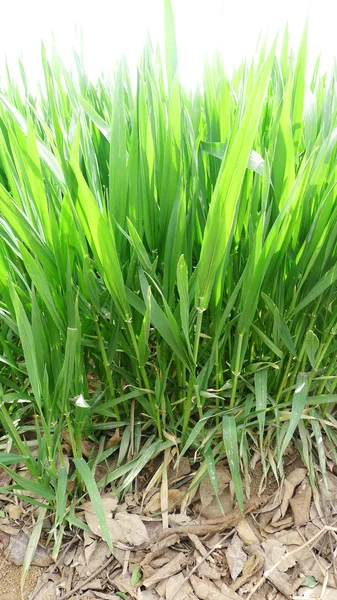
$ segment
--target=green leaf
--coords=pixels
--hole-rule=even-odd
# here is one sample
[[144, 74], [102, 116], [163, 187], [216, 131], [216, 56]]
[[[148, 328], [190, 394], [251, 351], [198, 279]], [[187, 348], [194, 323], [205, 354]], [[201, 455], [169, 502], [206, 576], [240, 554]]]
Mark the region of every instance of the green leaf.
[[312, 588], [316, 587], [318, 584], [318, 582], [313, 576], [309, 575], [305, 577], [301, 584], [302, 586], [306, 586]]
[[278, 458], [278, 465], [280, 465], [284, 453], [290, 442], [302, 416], [303, 411], [305, 407], [308, 393], [308, 374], [304, 373], [300, 373], [297, 377], [296, 381], [296, 385], [292, 400], [292, 407], [289, 424], [283, 441], [279, 457]]
[[223, 440], [228, 463], [232, 477], [235, 492], [240, 510], [243, 510], [243, 490], [239, 457], [238, 448], [237, 429], [235, 417], [224, 415], [222, 421], [222, 426]]
[[181, 458], [194, 443], [197, 439], [203, 429], [204, 429], [205, 425], [205, 420], [210, 416], [214, 414], [214, 410], [209, 410], [204, 414], [204, 418], [198, 422], [196, 424], [191, 430], [187, 439], [180, 453], [179, 458]]
[[317, 415], [313, 414], [314, 418], [311, 422], [311, 424], [315, 437], [316, 444], [319, 460], [320, 465], [320, 469], [325, 486], [328, 486], [328, 483], [326, 475], [327, 470], [326, 455], [326, 449], [324, 443], [322, 432], [319, 421], [315, 417]]
[[256, 408], [258, 421], [259, 425], [259, 430], [260, 446], [262, 449], [264, 434], [265, 420], [267, 404], [267, 369], [262, 369], [264, 370], [257, 371], [254, 376], [255, 389], [256, 401]]
[[47, 509], [45, 508], [38, 508], [38, 517], [36, 522], [30, 534], [28, 544], [25, 552], [22, 566], [21, 577], [20, 581], [22, 594], [23, 593], [25, 580], [34, 557], [40, 538], [44, 521], [46, 515]]
[[150, 353], [148, 345], [149, 341], [150, 324], [151, 316], [151, 289], [149, 286], [146, 299], [146, 309], [144, 317], [140, 334], [138, 340], [139, 365], [141, 368], [144, 367]]
[[55, 500], [55, 494], [53, 490], [48, 483], [45, 485], [31, 480], [21, 475], [3, 464], [3, 469], [11, 475], [13, 481], [15, 482], [14, 489], [18, 489], [32, 493], [47, 500]]
[[304, 344], [305, 342], [305, 349], [310, 363], [313, 369], [317, 368], [319, 366], [316, 363], [315, 359], [317, 352], [319, 348], [319, 341], [315, 333], [311, 330], [309, 330], [306, 334]]
[[294, 315], [301, 311], [309, 304], [319, 296], [323, 295], [324, 291], [334, 283], [337, 279], [337, 266], [333, 266], [312, 288], [302, 301], [301, 300], [291, 314]]
[[177, 70], [178, 59], [175, 30], [174, 16], [171, 3], [171, 0], [164, 0], [165, 24], [165, 49], [166, 67], [168, 84], [170, 87]]
[[209, 447], [203, 452], [204, 456], [207, 466], [207, 472], [213, 488], [215, 497], [220, 510], [224, 516], [224, 511], [219, 496], [216, 469], [215, 462], [212, 449]]
[[237, 123], [235, 131], [233, 130], [227, 151], [223, 160], [212, 197], [205, 228], [197, 275], [198, 284], [197, 301], [202, 308], [207, 308], [218, 270], [228, 257], [233, 228], [236, 219], [238, 207], [238, 200], [252, 146], [257, 130], [274, 55], [273, 49], [259, 72], [253, 91], [245, 108], [241, 123]]
[[180, 299], [180, 303], [179, 305], [182, 328], [185, 338], [187, 344], [190, 352], [192, 354], [189, 335], [189, 301], [188, 278], [188, 271], [186, 263], [183, 255], [181, 255], [178, 262], [177, 269], [177, 285]]
[[[200, 143], [201, 149], [205, 152], [222, 160], [224, 158], [228, 145], [227, 143], [215, 142], [211, 142], [201, 141]], [[253, 149], [250, 153], [247, 165], [247, 168], [251, 169], [251, 170], [263, 175], [264, 171], [264, 159], [256, 152]]]
[[15, 312], [19, 332], [24, 353], [26, 366], [35, 399], [38, 405], [41, 406], [41, 387], [42, 373], [39, 373], [37, 358], [35, 348], [35, 340], [32, 332], [32, 328], [22, 304], [17, 293], [12, 285], [9, 286], [10, 293]]
[[66, 467], [60, 467], [57, 472], [57, 478], [56, 501], [56, 511], [55, 520], [57, 524], [61, 525], [65, 517], [66, 513], [66, 507], [68, 495], [67, 490], [68, 472]]
[[283, 353], [281, 349], [276, 346], [272, 340], [270, 340], [264, 332], [259, 329], [256, 325], [252, 324], [252, 328], [266, 345], [268, 347], [280, 358], [282, 359], [283, 357]]
[[74, 461], [76, 469], [83, 480], [96, 514], [103, 538], [108, 545], [112, 553], [113, 551], [113, 545], [110, 533], [105, 516], [104, 508], [94, 476], [88, 465], [83, 458], [81, 458]]
[[297, 357], [296, 351], [290, 331], [286, 323], [279, 310], [275, 304], [267, 295], [262, 292], [262, 296], [268, 306], [273, 314], [279, 325], [282, 339], [284, 343], [293, 356]]

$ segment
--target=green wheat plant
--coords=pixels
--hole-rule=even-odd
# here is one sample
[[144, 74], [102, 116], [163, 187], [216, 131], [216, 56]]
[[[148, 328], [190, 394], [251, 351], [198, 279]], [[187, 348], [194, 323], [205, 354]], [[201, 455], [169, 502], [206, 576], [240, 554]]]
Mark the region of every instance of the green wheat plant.
[[[240, 507], [243, 502], [242, 474], [254, 452], [259, 451], [265, 475], [271, 468], [276, 478], [283, 478], [283, 454], [293, 440], [314, 482], [313, 462], [316, 456], [324, 478], [327, 454], [336, 462], [337, 266], [337, 67], [322, 76], [318, 62], [310, 78], [307, 69], [307, 28], [295, 57], [286, 30], [279, 50], [262, 44], [254, 57], [228, 77], [220, 55], [205, 64], [203, 85], [188, 93], [180, 82], [173, 15], [169, 0], [165, 0], [165, 57], [148, 41], [139, 62], [136, 84], [131, 80], [126, 62], [121, 59], [111, 82], [102, 76], [96, 83], [89, 82], [80, 54], [72, 71], [65, 69], [55, 49], [50, 58], [42, 47], [44, 78], [38, 93], [31, 90], [22, 64], [20, 83], [8, 76], [0, 90], [0, 416], [1, 422], [0, 463], [13, 482], [0, 491], [15, 492], [54, 515], [52, 536], [57, 556], [66, 526], [84, 526], [73, 509], [87, 491], [95, 501], [104, 531], [104, 518], [99, 503], [98, 487], [110, 486], [118, 496], [126, 492], [149, 461], [174, 446], [182, 456], [192, 450], [204, 459], [197, 477], [208, 469], [216, 491], [215, 462], [227, 457]], [[116, 467], [96, 483], [95, 467], [114, 456]], [[98, 444], [97, 452], [83, 456], [83, 439]], [[104, 442], [119, 431], [118, 441], [109, 448]], [[64, 431], [70, 448], [70, 458], [63, 452]], [[12, 465], [24, 463], [30, 479]]]

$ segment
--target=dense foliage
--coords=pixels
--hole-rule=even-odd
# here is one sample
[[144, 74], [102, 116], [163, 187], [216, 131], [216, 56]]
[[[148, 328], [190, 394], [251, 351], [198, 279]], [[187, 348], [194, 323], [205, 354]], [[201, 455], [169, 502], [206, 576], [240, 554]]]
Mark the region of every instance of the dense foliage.
[[[280, 52], [262, 46], [250, 64], [243, 64], [229, 79], [219, 55], [205, 66], [203, 87], [187, 94], [179, 81], [173, 19], [170, 4], [166, 2], [166, 47], [164, 68], [160, 54], [147, 43], [139, 65], [136, 88], [132, 84], [125, 61], [121, 60], [113, 81], [89, 82], [79, 55], [76, 70], [68, 73], [54, 51], [50, 62], [42, 50], [45, 81], [38, 94], [31, 93], [23, 67], [21, 83], [9, 80], [0, 93], [0, 362], [2, 441], [1, 461], [20, 489], [35, 493], [43, 510], [56, 505], [55, 537], [58, 548], [66, 521], [78, 525], [71, 499], [81, 493], [83, 479], [92, 498], [97, 492], [92, 473], [98, 464], [116, 454], [116, 467], [101, 483], [116, 485], [116, 494], [128, 489], [148, 460], [177, 445], [183, 454], [191, 447], [205, 458], [198, 473], [208, 470], [212, 477], [216, 460], [227, 453], [240, 505], [243, 497], [240, 468], [247, 468], [252, 452], [259, 450], [265, 472], [272, 467], [276, 476], [282, 475], [282, 456], [293, 437], [314, 481], [311, 453], [317, 454], [324, 476], [326, 451], [335, 459], [336, 348], [337, 152], [336, 69], [322, 77], [318, 64], [310, 80], [306, 73], [306, 30], [297, 57], [292, 54], [286, 32]], [[83, 457], [83, 439], [99, 442], [98, 453]], [[31, 474], [30, 481], [8, 466], [23, 461]], [[73, 460], [64, 459], [62, 436], [68, 440]], [[118, 430], [111, 447], [105, 443]]]

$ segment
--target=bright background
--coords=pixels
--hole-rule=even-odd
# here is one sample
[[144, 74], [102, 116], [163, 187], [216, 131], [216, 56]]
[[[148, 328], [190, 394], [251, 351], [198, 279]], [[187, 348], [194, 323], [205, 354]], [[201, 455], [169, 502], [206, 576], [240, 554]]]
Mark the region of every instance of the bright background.
[[[22, 57], [26, 69], [31, 79], [37, 81], [40, 76], [40, 43], [42, 39], [49, 48], [54, 32], [60, 55], [68, 66], [72, 62], [72, 46], [78, 44], [79, 37], [75, 29], [83, 31], [85, 63], [91, 77], [97, 77], [102, 70], [109, 70], [122, 53], [127, 57], [131, 70], [134, 70], [148, 31], [153, 40], [163, 40], [163, 4], [160, 0], [1, 0], [0, 48], [0, 74], [3, 73], [6, 54], [12, 72], [16, 70], [18, 56]], [[269, 33], [271, 39], [278, 31], [282, 32], [288, 21], [293, 46], [297, 48], [306, 18], [309, 17], [310, 35], [309, 42], [309, 67], [313, 65], [318, 53], [322, 52], [322, 66], [329, 69], [337, 50], [335, 29], [337, 6], [336, 0], [172, 0], [176, 21], [181, 77], [185, 84], [190, 86], [201, 80], [202, 66], [205, 57], [218, 48], [224, 53], [226, 65], [229, 71], [245, 57], [253, 55], [260, 33]]]

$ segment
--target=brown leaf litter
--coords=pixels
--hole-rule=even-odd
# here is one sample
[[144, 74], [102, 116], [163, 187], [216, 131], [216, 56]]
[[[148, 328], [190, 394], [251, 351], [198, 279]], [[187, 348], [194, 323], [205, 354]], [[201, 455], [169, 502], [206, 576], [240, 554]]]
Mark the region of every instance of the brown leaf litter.
[[[76, 536], [68, 534], [56, 564], [52, 560], [43, 535], [34, 557], [34, 564], [45, 567], [29, 600], [119, 599], [122, 593], [124, 598], [139, 600], [268, 600], [323, 598], [337, 600], [337, 585], [335, 567], [337, 548], [337, 478], [331, 471], [326, 474], [327, 488], [318, 476], [318, 488], [313, 495], [306, 469], [297, 463], [288, 468], [285, 479], [273, 493], [251, 498], [245, 505], [242, 514], [234, 504], [233, 491], [229, 473], [223, 464], [216, 465], [219, 499], [215, 499], [213, 487], [207, 476], [186, 502], [186, 494], [192, 476], [189, 461], [185, 460], [179, 473], [173, 468], [170, 455], [166, 455], [167, 478], [160, 487], [160, 463], [151, 474], [152, 486], [126, 496], [120, 501], [107, 491], [101, 496], [109, 531], [114, 545], [113, 555], [104, 540], [91, 501], [79, 506], [76, 515], [91, 531], [75, 530]], [[7, 503], [0, 521], [0, 543], [4, 561], [9, 560], [14, 565], [21, 565], [29, 540], [29, 526], [24, 517], [29, 513], [26, 502]], [[0, 600], [16, 600], [20, 596], [3, 589], [0, 583]], [[167, 507], [165, 520], [160, 515], [163, 505]]]

